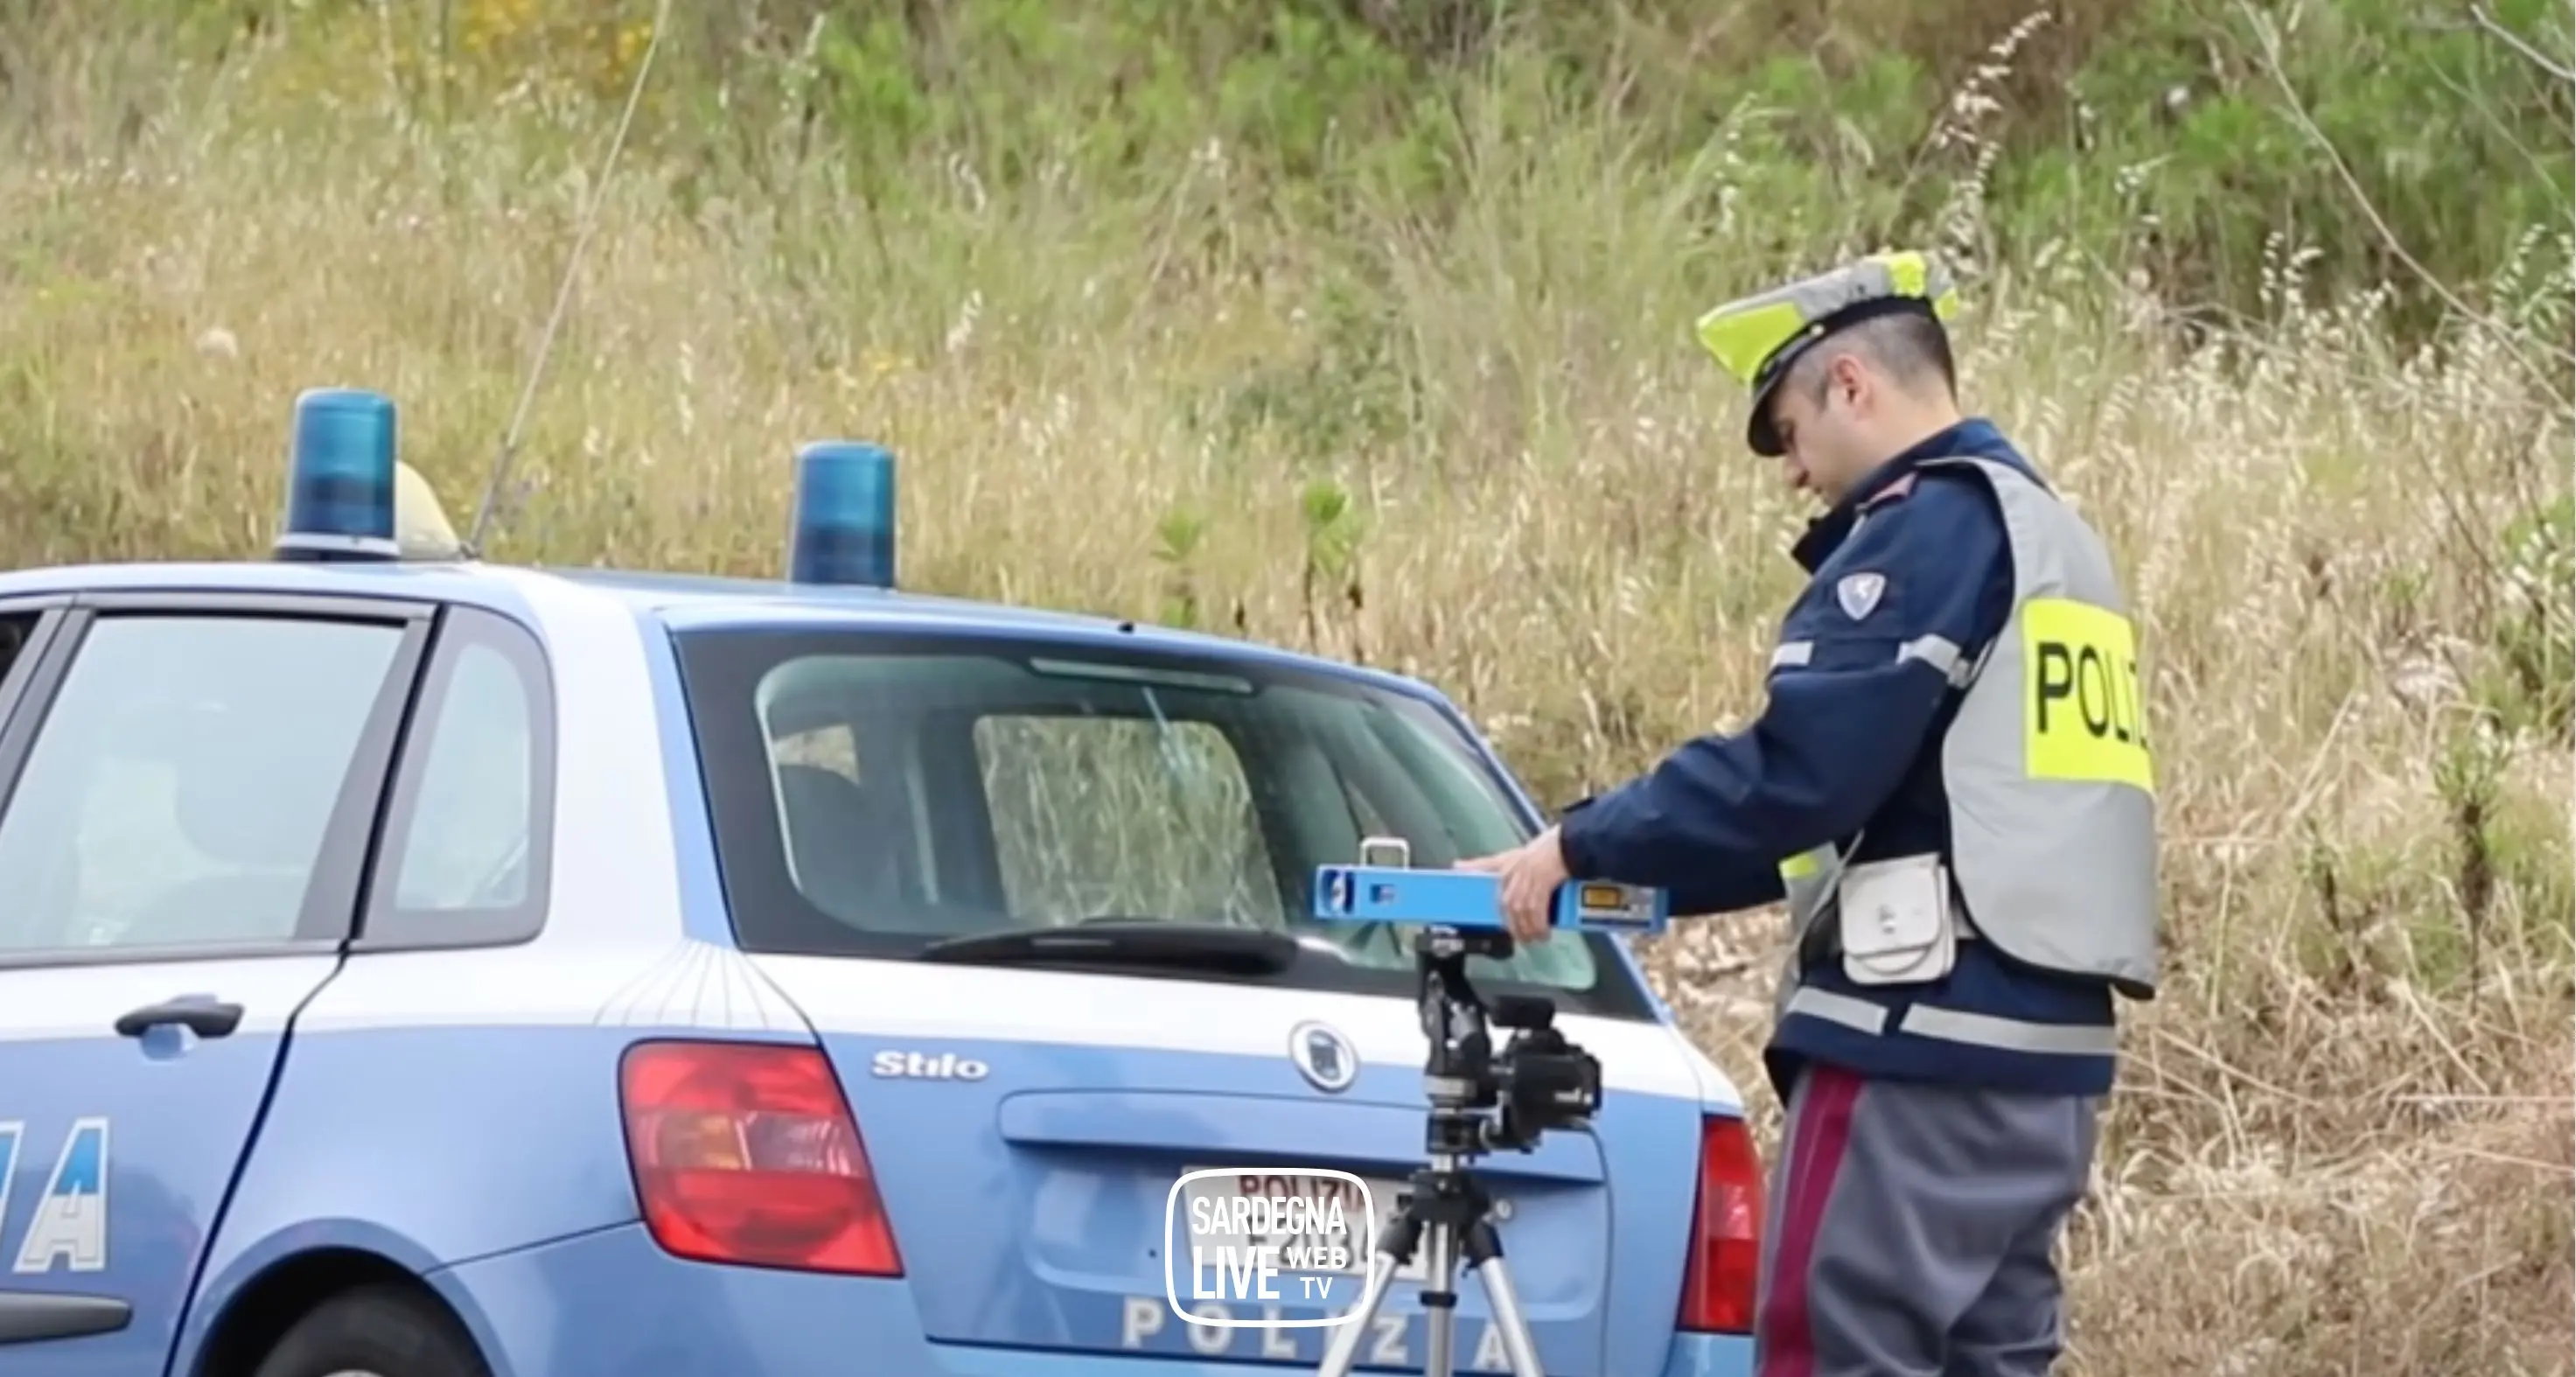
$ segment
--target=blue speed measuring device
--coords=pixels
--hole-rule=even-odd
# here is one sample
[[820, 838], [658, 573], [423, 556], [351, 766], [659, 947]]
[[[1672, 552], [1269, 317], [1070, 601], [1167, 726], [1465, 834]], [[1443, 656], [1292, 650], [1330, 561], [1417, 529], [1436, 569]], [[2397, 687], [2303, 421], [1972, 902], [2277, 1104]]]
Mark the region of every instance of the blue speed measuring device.
[[[1466, 930], [1505, 928], [1498, 877], [1478, 872], [1410, 868], [1408, 844], [1399, 839], [1372, 838], [1361, 843], [1361, 864], [1318, 867], [1313, 915], [1317, 920], [1445, 927]], [[1575, 880], [1560, 886], [1555, 899], [1553, 929], [1649, 935], [1664, 932], [1669, 922], [1669, 895], [1663, 890], [1603, 881]]]

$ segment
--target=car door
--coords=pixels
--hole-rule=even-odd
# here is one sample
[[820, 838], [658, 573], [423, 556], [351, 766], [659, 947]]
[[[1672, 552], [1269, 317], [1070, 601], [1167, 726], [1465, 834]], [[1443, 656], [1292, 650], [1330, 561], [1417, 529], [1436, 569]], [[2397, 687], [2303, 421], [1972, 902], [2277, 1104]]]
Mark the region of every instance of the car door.
[[429, 608], [377, 600], [161, 595], [80, 597], [54, 606], [0, 604], [0, 645], [19, 645], [0, 680], [0, 1059], [0, 1377], [125, 1377], [162, 1372], [201, 1261], [285, 1053], [295, 1012], [338, 968], [379, 799], [430, 626]]

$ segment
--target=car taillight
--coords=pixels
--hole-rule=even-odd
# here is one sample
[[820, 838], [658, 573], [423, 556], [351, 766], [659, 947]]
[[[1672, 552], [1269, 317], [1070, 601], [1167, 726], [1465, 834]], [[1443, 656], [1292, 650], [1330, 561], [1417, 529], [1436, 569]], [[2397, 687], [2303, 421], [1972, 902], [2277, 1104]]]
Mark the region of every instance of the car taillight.
[[1683, 1330], [1749, 1335], [1753, 1330], [1763, 1202], [1760, 1163], [1745, 1123], [1739, 1118], [1711, 1116], [1703, 1120], [1696, 1197], [1678, 1325]]
[[620, 1096], [629, 1154], [645, 1220], [659, 1245], [674, 1255], [697, 1260], [889, 1277], [902, 1275], [900, 1259], [860, 1134], [827, 1058], [816, 1048], [753, 1043], [669, 1041], [636, 1044], [622, 1058]]

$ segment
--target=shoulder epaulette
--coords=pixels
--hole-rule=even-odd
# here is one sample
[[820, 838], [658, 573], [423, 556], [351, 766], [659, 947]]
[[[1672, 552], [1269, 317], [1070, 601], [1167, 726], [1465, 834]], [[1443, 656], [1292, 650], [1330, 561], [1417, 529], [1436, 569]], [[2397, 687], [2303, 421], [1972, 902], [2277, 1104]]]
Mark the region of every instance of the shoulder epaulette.
[[1918, 475], [1912, 471], [1898, 477], [1884, 488], [1863, 502], [1859, 510], [1868, 511], [1903, 499], [1912, 491], [1918, 480]]

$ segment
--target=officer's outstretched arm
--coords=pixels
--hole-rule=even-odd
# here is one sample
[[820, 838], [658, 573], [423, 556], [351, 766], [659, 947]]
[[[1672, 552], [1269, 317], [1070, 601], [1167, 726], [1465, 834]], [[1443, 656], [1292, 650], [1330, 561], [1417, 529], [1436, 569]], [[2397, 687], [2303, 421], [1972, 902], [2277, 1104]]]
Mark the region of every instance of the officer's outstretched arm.
[[1559, 836], [1570, 873], [1675, 890], [1676, 913], [1713, 912], [1757, 905], [1780, 897], [1779, 862], [1817, 846], [1849, 838], [1881, 807], [1925, 747], [1951, 689], [1950, 666], [1984, 645], [2003, 625], [2010, 599], [2004, 536], [1989, 499], [1968, 477], [1925, 478], [1899, 499], [1878, 506], [1820, 571], [1785, 618], [1763, 714], [1743, 733], [1690, 740], [1647, 774], [1568, 813]]
[[1667, 890], [1673, 917], [1694, 917], [1729, 913], [1781, 900], [1784, 896], [1783, 879], [1775, 862], [1739, 854], [1713, 853], [1692, 857], [1675, 878], [1649, 879], [1627, 872], [1600, 869], [1596, 855], [1577, 851], [1578, 842], [1566, 838], [1589, 832], [1597, 838], [1591, 819], [1576, 823], [1583, 810], [1637, 787], [1635, 782], [1620, 790], [1572, 804], [1559, 826], [1560, 845], [1570, 873], [1577, 878], [1613, 878], [1629, 883], [1656, 885]]

